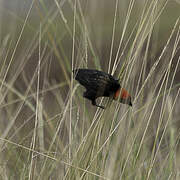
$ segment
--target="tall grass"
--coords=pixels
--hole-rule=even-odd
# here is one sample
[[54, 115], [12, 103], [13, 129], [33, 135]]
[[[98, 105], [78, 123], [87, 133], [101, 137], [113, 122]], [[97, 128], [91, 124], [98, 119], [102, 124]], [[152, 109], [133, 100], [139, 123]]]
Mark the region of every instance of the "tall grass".
[[[180, 50], [180, 6], [176, 1], [158, 0], [137, 1], [133, 0], [125, 1], [83, 1], [78, 0], [70, 1], [60, 1], [54, 0], [53, 2], [37, 1], [32, 1], [27, 10], [23, 10], [23, 15], [10, 9], [2, 3], [0, 16], [2, 20], [0, 26], [2, 27], [0, 33], [1, 42], [0, 47], [0, 95], [1, 99], [0, 110], [1, 114], [0, 121], [0, 179], [75, 179], [79, 180], [88, 179], [179, 179], [179, 163], [180, 157], [179, 146], [180, 132], [179, 134], [180, 106], [179, 96], [180, 90], [179, 72]], [[92, 106], [90, 102], [82, 97], [84, 89], [75, 82], [71, 71], [76, 68], [93, 68], [108, 72], [118, 78], [122, 87], [126, 88], [131, 94], [133, 101], [132, 107], [120, 103], [104, 97], [98, 102], [106, 106], [105, 110]], [[11, 23], [17, 26], [12, 29]]]

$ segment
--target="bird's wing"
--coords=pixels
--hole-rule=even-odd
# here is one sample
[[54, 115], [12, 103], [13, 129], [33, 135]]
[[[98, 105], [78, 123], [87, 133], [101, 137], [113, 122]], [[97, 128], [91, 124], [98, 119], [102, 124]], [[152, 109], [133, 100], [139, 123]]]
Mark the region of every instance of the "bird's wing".
[[97, 97], [102, 96], [109, 96], [112, 92], [116, 92], [120, 85], [119, 84], [117, 80], [116, 80], [110, 75], [104, 72], [95, 70], [87, 69], [77, 69], [79, 70], [74, 70], [75, 75], [75, 79], [88, 90], [90, 90], [90, 89], [97, 92]]

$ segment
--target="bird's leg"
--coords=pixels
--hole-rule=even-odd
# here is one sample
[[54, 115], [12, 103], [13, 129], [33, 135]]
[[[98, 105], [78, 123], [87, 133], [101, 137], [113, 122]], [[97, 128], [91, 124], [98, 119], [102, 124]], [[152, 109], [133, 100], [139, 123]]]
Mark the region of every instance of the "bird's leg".
[[96, 102], [96, 92], [88, 90], [84, 92], [83, 97], [84, 97], [92, 101], [92, 105], [99, 107], [103, 109], [105, 109], [105, 107], [103, 106], [97, 105]]
[[106, 107], [102, 106], [96, 104], [96, 100], [92, 100], [92, 105], [96, 106], [100, 108], [105, 109], [105, 108]]

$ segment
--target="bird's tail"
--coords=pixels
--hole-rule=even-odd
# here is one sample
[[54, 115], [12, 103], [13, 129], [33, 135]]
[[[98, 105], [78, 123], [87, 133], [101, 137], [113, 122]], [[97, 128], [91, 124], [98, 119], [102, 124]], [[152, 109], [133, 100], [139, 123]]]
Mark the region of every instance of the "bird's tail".
[[80, 70], [77, 69], [75, 69], [71, 72], [73, 72], [73, 76], [74, 76], [76, 80], [78, 76], [78, 71]]
[[87, 79], [86, 75], [87, 76], [86, 70], [80, 69], [74, 69], [73, 72], [73, 74], [75, 78], [75, 80], [77, 80], [81, 85], [86, 86], [88, 82]]

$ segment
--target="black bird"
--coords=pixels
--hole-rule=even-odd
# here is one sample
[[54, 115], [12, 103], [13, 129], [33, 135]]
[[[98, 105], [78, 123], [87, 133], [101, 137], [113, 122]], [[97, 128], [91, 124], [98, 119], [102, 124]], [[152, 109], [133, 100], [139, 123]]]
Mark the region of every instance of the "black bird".
[[[75, 77], [75, 78], [80, 84], [86, 88], [86, 90], [82, 96], [92, 101], [92, 105], [94, 105], [96, 106], [104, 109], [104, 106], [97, 105], [96, 102], [96, 98], [105, 96], [106, 97], [110, 97], [112, 96], [114, 100], [115, 100], [119, 99], [121, 103], [130, 105], [131, 106], [132, 106], [130, 94], [123, 88], [122, 89], [118, 81], [119, 80], [114, 79], [114, 77], [107, 73], [101, 71], [90, 69], [75, 69], [74, 71], [73, 69], [73, 73]], [[120, 95], [120, 99], [119, 97]]]

